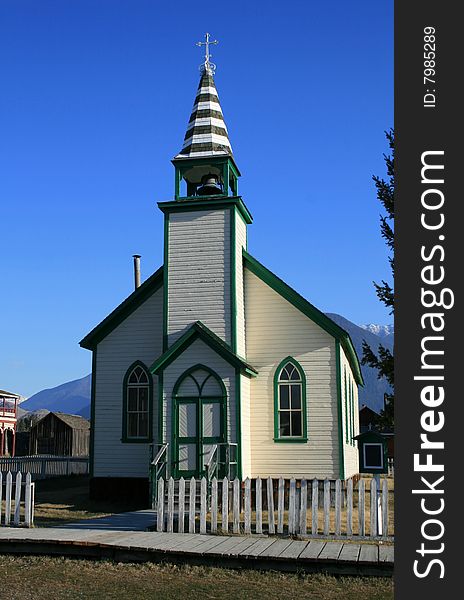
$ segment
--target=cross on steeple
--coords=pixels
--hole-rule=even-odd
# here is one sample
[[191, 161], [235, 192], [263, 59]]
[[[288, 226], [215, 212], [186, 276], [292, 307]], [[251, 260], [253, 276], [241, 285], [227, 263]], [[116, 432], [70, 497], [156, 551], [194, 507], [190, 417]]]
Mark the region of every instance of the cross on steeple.
[[196, 45], [200, 47], [205, 45], [205, 59], [204, 63], [200, 66], [200, 70], [208, 73], [213, 74], [216, 68], [216, 65], [210, 61], [211, 56], [209, 49], [210, 44], [213, 45], [217, 45], [219, 42], [216, 40], [210, 41], [210, 34], [207, 32], [205, 35], [205, 42], [197, 42]]

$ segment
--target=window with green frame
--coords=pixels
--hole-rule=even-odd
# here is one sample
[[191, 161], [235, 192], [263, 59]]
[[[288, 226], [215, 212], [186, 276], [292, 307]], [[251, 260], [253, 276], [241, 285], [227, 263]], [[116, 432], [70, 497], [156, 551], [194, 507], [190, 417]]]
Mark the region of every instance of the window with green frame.
[[123, 409], [122, 442], [150, 442], [152, 439], [152, 420], [153, 386], [152, 377], [147, 368], [141, 361], [137, 361], [129, 367], [124, 378], [123, 385]]
[[287, 357], [279, 365], [276, 370], [274, 378], [274, 442], [307, 442], [307, 436], [306, 380], [304, 371], [297, 361], [291, 357]]

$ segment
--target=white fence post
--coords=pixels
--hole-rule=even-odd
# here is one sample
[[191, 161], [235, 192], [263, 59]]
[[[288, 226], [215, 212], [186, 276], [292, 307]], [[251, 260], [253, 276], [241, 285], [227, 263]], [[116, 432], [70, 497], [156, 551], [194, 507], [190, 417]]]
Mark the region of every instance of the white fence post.
[[10, 525], [11, 510], [11, 506], [12, 484], [12, 475], [10, 471], [8, 471], [6, 479], [5, 500], [5, 525]]
[[16, 475], [15, 488], [15, 497], [14, 520], [14, 525], [19, 525], [20, 521], [20, 515], [21, 495], [22, 474], [19, 470]]
[[204, 476], [201, 480], [200, 488], [201, 492], [200, 501], [200, 534], [206, 534], [206, 529], [207, 497], [207, 481]]
[[365, 536], [365, 487], [364, 480], [360, 478], [358, 485], [358, 521], [359, 525], [358, 534], [361, 536]]
[[25, 524], [27, 527], [31, 527], [32, 521], [32, 481], [31, 474], [29, 471], [26, 475], [25, 490]]
[[216, 477], [212, 478], [211, 497], [211, 533], [217, 533], [218, 509], [218, 482]]
[[229, 505], [229, 482], [227, 478], [224, 478], [222, 482], [222, 524], [221, 526], [223, 535], [228, 533], [228, 527]]
[[164, 479], [160, 478], [158, 481], [158, 485], [157, 492], [158, 490], [157, 507], [157, 532], [163, 532], [164, 528]]
[[288, 533], [291, 535], [295, 533], [296, 508], [296, 482], [294, 478], [290, 479], [289, 498], [288, 523]]
[[318, 530], [318, 512], [319, 490], [319, 482], [316, 478], [312, 482], [312, 507], [311, 505], [312, 511], [312, 534], [317, 536]]
[[299, 526], [299, 533], [306, 536], [307, 530], [307, 483], [306, 479], [301, 479], [300, 496], [300, 503]]
[[255, 497], [256, 519], [256, 528], [255, 530], [257, 534], [262, 534], [262, 482], [260, 477], [257, 477], [255, 481]]
[[278, 498], [277, 533], [283, 533], [284, 525], [284, 495], [285, 491], [284, 486], [284, 480], [281, 476], [278, 481]]
[[233, 485], [233, 533], [240, 533], [240, 482], [238, 478], [235, 478]]
[[190, 478], [189, 495], [189, 533], [195, 533], [195, 514], [196, 492], [196, 481], [194, 477]]
[[330, 482], [327, 478], [324, 481], [324, 527], [323, 529], [324, 535], [329, 535], [330, 529]]
[[347, 508], [347, 536], [352, 536], [353, 530], [352, 531], [353, 519], [353, 481], [350, 477], [347, 484], [347, 504], [346, 502]]
[[183, 534], [184, 530], [184, 526], [185, 504], [185, 481], [182, 476], [179, 481], [178, 490], [178, 532]]
[[246, 534], [251, 534], [251, 480], [247, 477], [245, 481], [245, 490], [244, 513], [244, 530]]
[[174, 479], [170, 476], [168, 483], [168, 491], [167, 514], [167, 532], [172, 533], [174, 529], [173, 525], [174, 517]]
[[338, 478], [335, 483], [335, 535], [341, 535], [341, 482]]
[[383, 521], [382, 526], [382, 535], [385, 539], [388, 534], [388, 481], [386, 477], [382, 481], [382, 517]]
[[267, 496], [268, 518], [268, 530], [269, 534], [274, 534], [275, 532], [274, 506], [273, 483], [272, 477], [268, 477], [267, 482]]
[[374, 476], [371, 481], [370, 490], [370, 537], [376, 537], [378, 532], [378, 525], [377, 514], [378, 510], [377, 491], [377, 481]]

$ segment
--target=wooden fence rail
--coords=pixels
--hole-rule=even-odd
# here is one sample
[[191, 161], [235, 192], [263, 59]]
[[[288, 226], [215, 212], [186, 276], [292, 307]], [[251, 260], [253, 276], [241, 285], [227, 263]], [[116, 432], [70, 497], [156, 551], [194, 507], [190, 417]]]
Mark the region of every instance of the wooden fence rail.
[[35, 485], [32, 481], [31, 473], [27, 472], [25, 479], [19, 470], [14, 477], [9, 470], [5, 478], [0, 471], [0, 526], [9, 526], [13, 525], [18, 526], [23, 524], [27, 527], [32, 527], [34, 518], [34, 507]]
[[393, 534], [390, 516], [393, 492], [388, 490], [388, 478], [353, 481], [306, 480], [262, 479], [231, 480], [214, 478], [210, 483], [203, 477], [200, 481], [192, 479], [174, 481], [171, 477], [167, 482], [160, 478], [158, 485], [157, 510], [157, 531], [200, 533], [262, 533], [313, 536], [357, 538], [392, 538]]
[[33, 480], [72, 475], [87, 475], [89, 472], [89, 461], [88, 457], [81, 457], [42, 455], [8, 458], [4, 457], [0, 458], [0, 472], [5, 473], [9, 471], [14, 475], [19, 472], [30, 472]]

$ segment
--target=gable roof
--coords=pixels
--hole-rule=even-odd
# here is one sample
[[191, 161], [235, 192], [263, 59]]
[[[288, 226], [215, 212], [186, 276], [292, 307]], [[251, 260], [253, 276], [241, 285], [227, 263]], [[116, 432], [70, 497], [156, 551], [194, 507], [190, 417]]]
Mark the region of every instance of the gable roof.
[[151, 373], [156, 374], [163, 370], [172, 362], [189, 346], [197, 339], [200, 339], [208, 345], [228, 362], [234, 366], [240, 368], [243, 373], [249, 376], [253, 376], [257, 375], [258, 371], [237, 354], [233, 352], [229, 346], [219, 337], [200, 321], [197, 321], [163, 354], [151, 365], [150, 369]]
[[356, 380], [358, 384], [364, 385], [363, 379], [358, 358], [350, 337], [348, 333], [308, 301], [302, 296], [243, 249], [244, 266], [275, 291], [337, 340], [339, 341], [345, 352]]
[[160, 267], [157, 271], [148, 278], [115, 309], [82, 339], [79, 343], [81, 347], [91, 350], [93, 350], [99, 342], [103, 339], [150, 297], [163, 285], [163, 267]]
[[33, 425], [33, 428], [37, 427], [44, 419], [55, 417], [59, 419], [67, 425], [73, 429], [84, 430], [90, 429], [90, 422], [82, 416], [69, 414], [60, 412], [55, 412], [51, 411], [46, 414]]
[[82, 416], [58, 412], [53, 412], [49, 413], [54, 415], [72, 428], [75, 429], [84, 429], [82, 430], [90, 429], [90, 422]]

